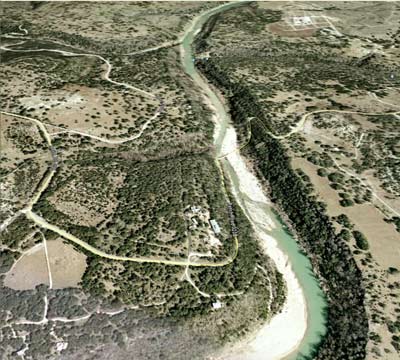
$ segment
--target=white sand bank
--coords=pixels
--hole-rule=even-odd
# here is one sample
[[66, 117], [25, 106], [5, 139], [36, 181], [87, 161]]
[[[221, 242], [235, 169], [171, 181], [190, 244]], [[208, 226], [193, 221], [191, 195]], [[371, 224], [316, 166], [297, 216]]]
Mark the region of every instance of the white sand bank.
[[[266, 227], [259, 224], [269, 224], [273, 222], [265, 211], [253, 211], [258, 203], [268, 204], [269, 200], [265, 196], [257, 179], [248, 169], [243, 159], [237, 151], [233, 151], [226, 157], [239, 179], [241, 192], [248, 197], [251, 201], [240, 202], [237, 194], [233, 191], [241, 206], [247, 208], [247, 213], [259, 239], [266, 253], [274, 262], [278, 270], [282, 273], [287, 286], [287, 297], [282, 312], [273, 317], [270, 322], [261, 327], [252, 337], [237, 344], [220, 358], [226, 360], [270, 360], [281, 359], [295, 350], [299, 345], [305, 333], [307, 326], [307, 315], [305, 299], [301, 288], [286, 255], [279, 249], [277, 241], [266, 232]], [[237, 147], [236, 140], [236, 134], [233, 128], [229, 126], [223, 144], [223, 153], [228, 153]]]

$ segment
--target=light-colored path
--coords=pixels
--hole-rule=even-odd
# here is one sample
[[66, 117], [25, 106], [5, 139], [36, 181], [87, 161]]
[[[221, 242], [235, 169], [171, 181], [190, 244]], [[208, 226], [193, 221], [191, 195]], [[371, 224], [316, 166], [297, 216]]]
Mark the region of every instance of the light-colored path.
[[378, 98], [376, 94], [371, 92], [369, 93], [374, 100], [381, 103], [385, 105], [388, 105], [393, 107], [400, 108], [400, 104], [393, 104], [382, 100]]
[[288, 133], [281, 135], [276, 135], [270, 132], [268, 132], [273, 138], [278, 139], [283, 139], [288, 137], [295, 133], [300, 132], [304, 127], [305, 122], [309, 116], [320, 113], [334, 113], [355, 114], [369, 116], [374, 116], [395, 115], [400, 114], [400, 111], [393, 112], [379, 113], [360, 112], [356, 111], [338, 110], [328, 109], [324, 109], [326, 110], [318, 110], [310, 112], [307, 113], [302, 116], [300, 120]]
[[[400, 111], [392, 112], [378, 113], [360, 112], [356, 111], [336, 110], [318, 110], [316, 111], [310, 112], [302, 116], [301, 120], [293, 127], [291, 131], [286, 134], [282, 135], [275, 135], [270, 132], [268, 132], [273, 138], [278, 139], [283, 139], [288, 137], [302, 130], [305, 122], [309, 116], [318, 113], [326, 113], [328, 112], [354, 114], [369, 116], [378, 116], [393, 115], [397, 117], [400, 113]], [[333, 160], [337, 168], [348, 175], [359, 180], [361, 184], [370, 189], [371, 189], [372, 195], [387, 209], [391, 212], [400, 217], [400, 212], [392, 207], [386, 202], [373, 190], [371, 186], [364, 182], [361, 178], [340, 166], [334, 158]], [[362, 134], [360, 138], [356, 147], [360, 145], [364, 134]], [[393, 106], [393, 104], [386, 103], [388, 104]], [[223, 156], [230, 155], [228, 154]]]
[[[301, 119], [291, 131], [286, 134], [277, 136], [269, 132], [268, 133], [276, 139], [283, 139], [288, 137], [297, 132], [302, 131], [304, 124], [308, 117], [314, 114], [331, 112], [336, 113], [355, 114], [369, 116], [379, 116], [392, 115], [396, 116], [400, 114], [400, 111], [379, 113], [361, 112], [356, 111], [336, 110], [319, 110], [310, 112], [303, 115]], [[340, 166], [337, 161], [333, 159], [337, 168], [348, 175], [359, 180], [365, 187], [370, 188], [373, 196], [387, 209], [391, 212], [400, 217], [400, 212], [393, 208], [386, 202], [372, 189], [370, 185], [366, 184], [361, 178]], [[362, 134], [356, 146], [357, 147], [359, 146], [363, 138], [363, 134]], [[392, 106], [394, 104], [385, 103]]]
[[156, 51], [160, 49], [167, 48], [179, 45], [181, 42], [181, 40], [176, 40], [178, 41], [174, 41], [166, 42], [164, 43], [154, 47], [148, 48], [141, 50], [139, 50], [125, 54], [122, 55], [128, 56], [137, 55], [146, 53]]
[[[185, 278], [193, 287], [201, 296], [209, 298], [210, 296], [210, 294], [204, 292], [199, 289], [194, 282], [191, 277], [190, 272], [190, 265], [186, 266], [184, 274]], [[201, 257], [209, 256], [209, 254], [203, 254], [199, 253], [195, 252], [197, 253], [191, 253], [188, 255], [188, 259], [189, 263], [192, 256]]]
[[[105, 143], [116, 145], [122, 144], [128, 142], [135, 140], [139, 138], [143, 135], [143, 133], [147, 128], [152, 121], [159, 116], [160, 112], [156, 112], [155, 114], [144, 123], [142, 127], [138, 133], [132, 136], [122, 139], [109, 139], [97, 136], [91, 134], [76, 130], [72, 130], [66, 129], [59, 127], [64, 130], [62, 130], [51, 134], [51, 136], [54, 136], [60, 134], [66, 133], [73, 134], [77, 134], [84, 137], [88, 137]], [[50, 125], [53, 126], [55, 125]]]
[[49, 223], [44, 219], [30, 210], [25, 208], [24, 212], [28, 219], [32, 220], [38, 225], [52, 231], [69, 240], [98, 256], [112, 260], [137, 262], [144, 263], [160, 263], [168, 265], [207, 267], [219, 267], [224, 266], [232, 262], [237, 254], [238, 244], [237, 237], [234, 238], [235, 244], [235, 255], [218, 262], [207, 262], [184, 260], [172, 260], [142, 257], [128, 257], [109, 254], [90, 245], [84, 241], [78, 238], [55, 225]]
[[[1, 114], [3, 114], [27, 120], [32, 121], [39, 126], [46, 138], [47, 142], [51, 145], [51, 137], [60, 134], [67, 133], [76, 134], [80, 135], [84, 137], [88, 137], [102, 142], [110, 144], [117, 145], [132, 141], [137, 139], [141, 137], [146, 129], [153, 120], [160, 115], [160, 112], [157, 112], [150, 118], [144, 123], [140, 131], [136, 134], [132, 136], [126, 138], [120, 139], [110, 139], [97, 136], [84, 132], [75, 130], [65, 129], [65, 128], [48, 123], [44, 123], [34, 118], [20, 115], [4, 111], [0, 111]], [[46, 125], [57, 128], [62, 129], [54, 133], [47, 133]]]
[[4, 46], [0, 46], [0, 49], [6, 51], [17, 52], [21, 53], [26, 52], [30, 53], [33, 52], [51, 52], [60, 54], [67, 57], [93, 57], [99, 59], [106, 64], [106, 70], [104, 74], [104, 79], [115, 85], [124, 87], [141, 93], [146, 96], [152, 98], [156, 98], [153, 94], [144, 90], [123, 82], [119, 82], [111, 79], [110, 74], [112, 70], [112, 64], [108, 60], [101, 56], [96, 54], [84, 53], [75, 53], [62, 50], [52, 49], [29, 49], [25, 50], [19, 49], [14, 49]]
[[[115, 85], [119, 86], [141, 93], [150, 98], [158, 99], [156, 95], [126, 83], [122, 82], [118, 82], [110, 78], [110, 76], [112, 69], [112, 64], [106, 59], [100, 55], [85, 53], [74, 53], [61, 50], [51, 49], [41, 49], [19, 50], [4, 46], [0, 46], [1, 50], [15, 52], [55, 52], [67, 57], [84, 56], [98, 58], [106, 64], [106, 70], [103, 76], [105, 80]], [[67, 130], [62, 128], [64, 132], [77, 134], [107, 143], [112, 144], [122, 144], [129, 141], [135, 140], [142, 136], [143, 132], [146, 130], [150, 123], [160, 115], [163, 110], [163, 102], [160, 98], [160, 105], [154, 115], [143, 124], [138, 134], [132, 136], [125, 139], [108, 139], [75, 130]], [[45, 127], [43, 123], [36, 119], [3, 111], [2, 113], [33, 121], [37, 123], [41, 128]], [[21, 42], [14, 45], [20, 45], [25, 42]], [[45, 133], [49, 136], [49, 134]]]
[[22, 214], [19, 210], [18, 212], [17, 212], [5, 220], [0, 225], [0, 234], [3, 231], [13, 222]]
[[43, 244], [45, 252], [46, 261], [48, 272], [49, 284], [49, 288], [51, 289], [53, 288], [53, 284], [52, 277], [51, 268], [49, 258], [47, 245], [47, 241], [43, 233], [41, 231], [40, 233], [41, 235], [43, 240]]
[[43, 299], [44, 301], [44, 308], [42, 320], [38, 321], [32, 321], [24, 319], [25, 320], [20, 320], [15, 322], [16, 325], [40, 325], [47, 324], [48, 322], [47, 316], [48, 312], [48, 301], [47, 294], [46, 294]]

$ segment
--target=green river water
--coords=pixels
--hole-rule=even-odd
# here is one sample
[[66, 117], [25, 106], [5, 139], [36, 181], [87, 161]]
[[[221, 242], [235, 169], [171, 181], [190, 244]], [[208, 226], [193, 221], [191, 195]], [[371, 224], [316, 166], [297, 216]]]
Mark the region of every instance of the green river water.
[[[262, 209], [272, 220], [275, 225], [274, 229], [269, 231], [269, 234], [277, 240], [280, 249], [288, 256], [292, 269], [295, 273], [298, 280], [303, 291], [307, 308], [307, 329], [303, 339], [296, 351], [286, 358], [292, 360], [297, 358], [301, 358], [301, 355], [309, 355], [312, 349], [319, 341], [326, 330], [325, 325], [325, 321], [323, 313], [326, 306], [326, 301], [323, 293], [313, 273], [310, 262], [301, 250], [295, 240], [288, 231], [285, 225], [273, 210], [271, 206], [266, 206], [263, 203]], [[213, 9], [199, 17], [192, 28], [186, 32], [182, 45], [182, 61], [185, 71], [204, 92], [209, 99], [218, 114], [219, 132], [215, 141], [215, 146], [219, 155], [221, 153], [221, 146], [230, 122], [229, 116], [219, 98], [199, 74], [196, 70], [193, 62], [193, 58], [191, 46], [195, 37], [209, 17], [217, 13], [242, 5], [242, 3], [228, 3]], [[224, 169], [228, 172], [231, 179], [231, 185], [237, 194], [236, 199], [242, 206], [244, 212], [251, 211], [246, 209], [246, 203], [252, 200], [243, 198], [247, 195], [241, 193], [239, 188], [240, 180], [229, 163], [225, 160], [224, 165]], [[267, 360], [264, 353], [259, 355], [259, 359]], [[253, 200], [253, 205], [257, 205]]]

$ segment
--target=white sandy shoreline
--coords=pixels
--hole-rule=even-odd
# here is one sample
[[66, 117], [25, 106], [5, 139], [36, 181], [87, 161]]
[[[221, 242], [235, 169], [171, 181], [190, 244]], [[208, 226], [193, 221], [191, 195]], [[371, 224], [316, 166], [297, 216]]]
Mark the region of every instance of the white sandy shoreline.
[[[272, 318], [270, 322], [264, 325], [251, 337], [232, 347], [218, 359], [229, 360], [269, 360], [282, 359], [297, 349], [305, 334], [307, 327], [307, 307], [302, 289], [292, 269], [287, 257], [278, 246], [277, 241], [266, 232], [270, 227], [272, 220], [264, 211], [254, 211], [255, 204], [245, 201], [241, 203], [237, 193], [233, 188], [232, 190], [242, 208], [246, 206], [252, 224], [266, 253], [274, 262], [279, 272], [281, 272], [287, 285], [287, 295], [285, 303], [281, 312]], [[232, 167], [238, 178], [240, 191], [253, 201], [266, 204], [270, 203], [264, 193], [257, 179], [248, 169], [243, 159], [237, 151], [232, 151], [237, 147], [235, 130], [229, 125], [222, 147], [222, 153], [230, 153], [226, 159]]]

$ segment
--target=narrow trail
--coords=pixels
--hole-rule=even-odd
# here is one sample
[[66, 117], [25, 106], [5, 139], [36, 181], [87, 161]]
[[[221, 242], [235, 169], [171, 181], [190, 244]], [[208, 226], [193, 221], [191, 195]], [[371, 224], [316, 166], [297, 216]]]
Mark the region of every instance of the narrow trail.
[[[287, 138], [296, 133], [301, 131], [304, 127], [306, 121], [308, 117], [314, 114], [319, 113], [333, 112], [338, 113], [342, 113], [357, 114], [369, 116], [376, 116], [391, 115], [398, 116], [400, 113], [400, 111], [383, 113], [371, 113], [351, 111], [326, 109], [324, 110], [318, 110], [306, 113], [302, 116], [300, 120], [288, 133], [281, 135], [277, 135], [269, 131], [265, 126], [259, 119], [253, 118], [248, 119], [247, 123], [250, 124], [254, 120], [258, 120], [261, 125], [265, 128], [268, 134], [272, 137], [276, 139], [283, 139]], [[227, 157], [234, 152], [239, 152], [250, 143], [251, 137], [252, 136], [251, 129], [251, 126], [248, 127], [248, 137], [245, 143], [244, 143], [233, 150], [226, 153], [217, 157], [219, 160], [223, 159]], [[388, 104], [393, 105], [394, 104]]]
[[24, 26], [20, 25], [19, 26], [19, 30], [25, 33], [24, 34], [24, 35], [28, 35], [28, 30], [22, 27]]
[[[368, 116], [378, 116], [393, 115], [397, 117], [400, 113], [400, 111], [380, 113], [374, 113], [353, 111], [339, 110], [318, 110], [316, 111], [310, 112], [304, 115], [296, 126], [288, 133], [284, 135], [277, 136], [269, 132], [270, 135], [276, 139], [283, 139], [288, 137], [297, 132], [301, 131], [307, 118], [312, 115], [318, 113], [323, 113], [330, 112], [339, 113], [356, 114]], [[372, 195], [390, 211], [400, 217], [400, 212], [394, 209], [381, 198], [374, 190], [359, 177], [340, 166], [334, 158], [333, 160], [338, 169], [350, 176], [357, 179], [366, 187], [371, 189]], [[360, 145], [364, 134], [362, 134], [356, 146], [357, 147]], [[385, 103], [392, 106], [394, 104]]]
[[[184, 272], [185, 278], [192, 286], [201, 296], [209, 298], [210, 296], [210, 294], [204, 292], [199, 289], [194, 282], [191, 277], [190, 272], [190, 267], [191, 266], [187, 265]], [[192, 256], [202, 257], [209, 256], [209, 254], [203, 254], [195, 252], [196, 253], [192, 252], [188, 254], [188, 261], [189, 263]]]
[[47, 245], [47, 241], [43, 233], [40, 230], [41, 237], [42, 235], [44, 249], [45, 253], [47, 268], [48, 272], [49, 284], [49, 288], [51, 289], [53, 288], [53, 284], [52, 277], [51, 268], [49, 258]]
[[363, 138], [365, 134], [366, 133], [362, 133], [360, 136], [360, 137], [355, 146], [355, 154], [354, 159], [357, 159], [358, 157], [358, 153], [359, 155], [358, 149], [361, 145]]
[[[22, 168], [25, 168], [23, 167], [27, 165], [23, 163], [25, 162], [21, 162], [15, 169], [2, 176], [0, 176], [0, 182], [3, 178], [4, 179], [8, 177]], [[35, 157], [35, 159], [40, 159], [44, 157], [45, 156], [38, 156], [40, 157]]]
[[[116, 81], [110, 78], [110, 76], [112, 69], [112, 65], [108, 60], [101, 56], [96, 54], [82, 53], [74, 53], [61, 50], [51, 49], [14, 49], [4, 46], [0, 46], [0, 50], [15, 52], [44, 52], [42, 51], [58, 53], [64, 56], [70, 57], [81, 56], [94, 57], [99, 59], [105, 63], [107, 67], [103, 76], [105, 80], [115, 85], [123, 87], [143, 94], [147, 97], [158, 100], [160, 104], [154, 115], [143, 124], [138, 134], [132, 136], [124, 139], [111, 140], [75, 130], [70, 130], [62, 128], [65, 132], [73, 133], [92, 138], [96, 140], [111, 144], [121, 144], [140, 138], [151, 122], [159, 116], [164, 110], [164, 101], [156, 95], [126, 83]], [[38, 126], [44, 127], [45, 125], [38, 120], [24, 116], [2, 111], [2, 113], [37, 122]], [[14, 46], [23, 44], [24, 41], [13, 45]], [[51, 125], [56, 127], [55, 125]]]
[[[12, 116], [23, 119], [32, 121], [39, 125], [39, 123], [44, 134], [48, 136], [51, 144], [51, 137], [61, 134], [66, 133], [76, 134], [84, 137], [88, 137], [102, 142], [114, 145], [118, 145], [135, 140], [141, 137], [143, 133], [147, 128], [152, 121], [161, 114], [158, 112], [146, 121], [143, 125], [140, 131], [136, 134], [130, 137], [123, 139], [109, 139], [97, 136], [91, 134], [76, 130], [68, 129], [55, 125], [49, 123], [45, 123], [38, 120], [34, 118], [20, 115], [4, 111], [0, 111], [1, 114]], [[61, 129], [60, 131], [53, 133], [44, 132], [43, 130], [47, 126], [49, 126]]]
[[43, 299], [44, 301], [44, 307], [43, 316], [42, 320], [38, 321], [32, 321], [24, 319], [25, 320], [19, 320], [14, 323], [14, 324], [19, 325], [40, 325], [47, 324], [48, 322], [47, 316], [48, 312], [48, 301], [47, 294], [46, 294]]
[[[307, 118], [312, 115], [318, 113], [332, 112], [339, 113], [343, 113], [356, 114], [370, 116], [376, 116], [393, 115], [397, 117], [400, 113], [400, 111], [393, 112], [379, 113], [372, 113], [352, 111], [338, 110], [318, 110], [304, 114], [299, 122], [289, 133], [282, 135], [276, 135], [270, 132], [260, 120], [259, 123], [265, 128], [269, 135], [276, 139], [283, 139], [288, 137], [292, 135], [297, 132], [301, 131]], [[393, 208], [388, 204], [373, 190], [371, 186], [365, 183], [361, 178], [345, 169], [339, 165], [335, 159], [333, 159], [337, 168], [348, 175], [359, 180], [363, 185], [371, 190], [373, 196], [391, 212], [400, 217], [400, 212]], [[251, 139], [251, 131], [250, 129], [248, 138], [246, 142], [233, 150], [226, 153], [218, 157], [218, 159], [223, 159], [227, 157], [233, 153], [238, 152], [248, 145]], [[356, 155], [357, 153], [357, 149], [361, 144], [362, 141], [365, 134], [362, 133], [356, 145]], [[248, 121], [256, 120], [253, 118]], [[396, 105], [390, 104], [388, 104], [394, 106]]]
[[71, 130], [52, 125], [51, 126], [57, 127], [63, 130], [50, 134], [50, 136], [54, 136], [65, 133], [74, 134], [94, 139], [98, 141], [114, 145], [118, 145], [135, 140], [141, 137], [143, 133], [147, 128], [152, 121], [160, 115], [160, 112], [157, 112], [153, 117], [149, 118], [143, 125], [139, 132], [137, 134], [127, 138], [123, 139], [109, 139], [97, 136], [91, 134], [76, 130]]
[[400, 108], [400, 105], [396, 104], [391, 104], [393, 103], [386, 102], [378, 98], [378, 97], [375, 93], [371, 92], [369, 92], [369, 93], [374, 100], [381, 103], [385, 105], [388, 105], [393, 107]]
[[356, 114], [370, 116], [396, 115], [400, 114], [400, 111], [393, 112], [379, 113], [373, 113], [353, 111], [341, 110], [326, 109], [324, 110], [318, 110], [310, 112], [307, 113], [303, 115], [299, 122], [287, 133], [282, 135], [276, 135], [270, 132], [268, 132], [270, 136], [271, 136], [276, 139], [284, 139], [302, 130], [306, 121], [308, 117], [314, 114], [331, 112], [335, 113]]
[[154, 47], [148, 48], [141, 50], [134, 51], [126, 54], [122, 54], [123, 56], [127, 56], [138, 55], [150, 52], [152, 52], [156, 51], [160, 49], [167, 48], [179, 45], [180, 44], [182, 40], [176, 40], [178, 41], [174, 41], [166, 42], [164, 43]]
[[272, 287], [270, 279], [268, 275], [268, 272], [263, 267], [258, 264], [256, 266], [257, 269], [261, 270], [268, 280], [268, 284], [269, 296], [268, 309], [268, 313], [270, 313], [273, 300], [274, 300], [272, 289]]
[[5, 230], [8, 226], [16, 220], [22, 213], [21, 211], [17, 211], [17, 212], [5, 220], [0, 225], [0, 233]]
[[50, 136], [45, 126], [42, 122], [38, 120], [33, 118], [4, 111], [0, 111], [0, 113], [22, 119], [34, 122], [40, 129], [42, 131], [45, 138], [49, 146], [52, 146], [52, 144]]
[[209, 298], [210, 296], [210, 294], [204, 292], [199, 289], [191, 278], [190, 273], [190, 267], [188, 266], [186, 266], [185, 271], [185, 278], [192, 286], [196, 291], [198, 293], [202, 296], [205, 297]]

